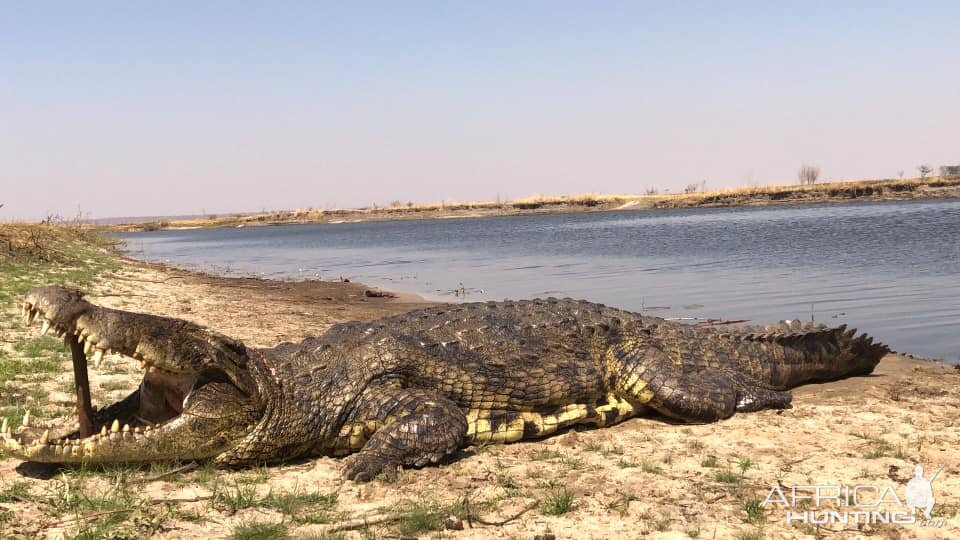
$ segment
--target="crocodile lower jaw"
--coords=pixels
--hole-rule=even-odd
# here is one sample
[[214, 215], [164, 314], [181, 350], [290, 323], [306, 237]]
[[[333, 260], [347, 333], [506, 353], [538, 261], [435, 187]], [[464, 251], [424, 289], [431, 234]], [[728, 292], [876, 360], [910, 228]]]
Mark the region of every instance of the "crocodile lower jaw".
[[[87, 331], [79, 321], [73, 329], [54, 324], [37, 308], [25, 302], [21, 312], [28, 325], [36, 322], [41, 325], [40, 335], [54, 334], [68, 339], [74, 336], [83, 344], [85, 354], [92, 357], [94, 367], [99, 368], [103, 355], [114, 353], [138, 363], [145, 372], [140, 387], [134, 392], [136, 408], [117, 410], [116, 417], [105, 417], [106, 411], [117, 408], [121, 402], [100, 410], [96, 415], [95, 434], [81, 438], [77, 422], [67, 418], [46, 422], [31, 417], [29, 411], [25, 413], [16, 431], [5, 417], [0, 425], [0, 448], [19, 458], [40, 462], [75, 462], [96, 461], [99, 454], [117, 455], [117, 449], [151, 443], [149, 439], [164, 436], [163, 432], [174, 428], [193, 390], [197, 378], [195, 374], [177, 373], [163, 368], [135, 350], [130, 354], [101, 347], [105, 341]], [[137, 456], [132, 455], [130, 460], [135, 461]]]

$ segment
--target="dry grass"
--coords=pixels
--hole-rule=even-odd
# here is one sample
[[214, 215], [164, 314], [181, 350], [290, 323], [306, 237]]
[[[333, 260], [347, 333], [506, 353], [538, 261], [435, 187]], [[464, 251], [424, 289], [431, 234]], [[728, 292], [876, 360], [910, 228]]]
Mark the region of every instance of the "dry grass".
[[111, 226], [107, 228], [138, 231], [174, 228], [222, 227], [286, 223], [337, 223], [347, 221], [357, 221], [493, 215], [510, 215], [534, 212], [558, 212], [567, 211], [666, 208], [705, 206], [727, 206], [854, 199], [910, 198], [927, 189], [960, 187], [960, 177], [909, 179], [858, 180], [804, 185], [776, 185], [752, 186], [702, 192], [668, 194], [605, 194], [587, 193], [567, 195], [535, 195], [508, 201], [463, 201], [420, 203], [394, 201], [391, 205], [352, 209], [316, 209], [312, 208], [221, 216], [209, 216], [204, 218]]
[[0, 223], [0, 262], [18, 262], [63, 263], [74, 261], [77, 257], [73, 250], [78, 243], [96, 248], [116, 245], [117, 241], [106, 237], [93, 228], [76, 221], [46, 220], [41, 223], [10, 222]]

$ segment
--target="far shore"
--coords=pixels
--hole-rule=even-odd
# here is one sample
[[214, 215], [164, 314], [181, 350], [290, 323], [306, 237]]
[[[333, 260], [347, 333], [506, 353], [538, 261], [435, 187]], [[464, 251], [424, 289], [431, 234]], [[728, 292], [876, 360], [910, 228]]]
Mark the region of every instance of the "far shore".
[[371, 221], [412, 220], [617, 211], [636, 211], [678, 208], [760, 206], [794, 204], [860, 202], [899, 200], [960, 198], [960, 176], [905, 179], [887, 179], [834, 182], [820, 184], [760, 186], [714, 191], [693, 191], [686, 193], [652, 193], [639, 195], [619, 194], [589, 194], [531, 197], [509, 201], [444, 202], [428, 204], [394, 202], [390, 205], [353, 209], [322, 209], [306, 208], [245, 214], [211, 215], [202, 218], [159, 220], [101, 225], [99, 229], [112, 232], [133, 232], [163, 230], [181, 230], [203, 228], [261, 226], [291, 224], [334, 224]]

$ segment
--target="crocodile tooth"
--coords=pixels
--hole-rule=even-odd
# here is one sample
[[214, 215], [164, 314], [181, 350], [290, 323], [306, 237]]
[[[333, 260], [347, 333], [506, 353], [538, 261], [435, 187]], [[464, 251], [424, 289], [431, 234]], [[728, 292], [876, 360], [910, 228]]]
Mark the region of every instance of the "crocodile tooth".
[[82, 340], [84, 344], [84, 354], [89, 355], [93, 349], [93, 344], [89, 341], [84, 341]]
[[47, 444], [49, 440], [49, 430], [45, 430], [42, 435], [41, 435], [39, 440], [39, 444]]
[[116, 418], [111, 425], [111, 429], [110, 429], [112, 433], [118, 433], [120, 429], [119, 421]]
[[99, 369], [104, 353], [103, 349], [97, 348], [93, 356], [93, 363], [95, 368]]
[[126, 433], [130, 432], [130, 428], [129, 424], [124, 424], [122, 428], [122, 430], [125, 434]]
[[50, 321], [45, 319], [44, 319], [41, 330], [40, 334], [41, 336], [46, 335], [50, 328]]
[[107, 434], [107, 428], [105, 424], [104, 426], [102, 426], [100, 433], [101, 436], [106, 436]]
[[151, 365], [148, 369], [148, 371], [152, 373], [157, 371], [157, 367], [153, 365]]
[[142, 433], [143, 430], [142, 429], [140, 426], [138, 426], [133, 429], [134, 433]]
[[27, 427], [29, 426], [30, 418], [30, 412], [26, 411], [22, 419], [22, 424], [21, 422], [22, 427]]

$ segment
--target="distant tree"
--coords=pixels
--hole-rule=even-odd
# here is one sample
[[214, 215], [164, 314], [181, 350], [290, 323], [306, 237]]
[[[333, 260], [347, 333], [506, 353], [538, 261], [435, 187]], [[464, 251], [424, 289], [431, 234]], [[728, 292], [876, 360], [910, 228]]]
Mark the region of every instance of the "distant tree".
[[660, 192], [659, 191], [656, 187], [651, 187], [653, 188], [645, 188], [645, 194], [648, 195], [656, 195]]
[[695, 193], [699, 190], [700, 184], [694, 183], [692, 184], [688, 184], [684, 190], [684, 193], [688, 194]]
[[901, 170], [899, 171], [898, 172], [898, 176], [901, 180], [903, 178], [904, 172], [905, 171]]
[[953, 165], [949, 166], [940, 166], [940, 177], [946, 177], [960, 175], [960, 165]]
[[922, 165], [917, 168], [917, 169], [920, 174], [920, 178], [923, 179], [927, 177], [932, 171], [932, 168], [928, 165]]
[[801, 185], [814, 185], [820, 175], [820, 171], [819, 167], [803, 164], [798, 171], [798, 178]]

